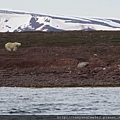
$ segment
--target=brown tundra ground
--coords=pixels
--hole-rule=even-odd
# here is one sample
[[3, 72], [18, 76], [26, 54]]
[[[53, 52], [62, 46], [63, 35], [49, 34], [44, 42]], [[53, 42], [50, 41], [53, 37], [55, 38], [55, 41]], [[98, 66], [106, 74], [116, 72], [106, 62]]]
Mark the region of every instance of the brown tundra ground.
[[[11, 33], [0, 33], [0, 87], [4, 86], [11, 87], [67, 87], [92, 86], [90, 87], [101, 86], [120, 86], [120, 31], [86, 31], [52, 32], [41, 32], [33, 32]], [[10, 52], [4, 49], [4, 44], [11, 41], [16, 41], [22, 43], [22, 47], [21, 45], [16, 52]], [[78, 66], [83, 62], [88, 63], [82, 66]]]

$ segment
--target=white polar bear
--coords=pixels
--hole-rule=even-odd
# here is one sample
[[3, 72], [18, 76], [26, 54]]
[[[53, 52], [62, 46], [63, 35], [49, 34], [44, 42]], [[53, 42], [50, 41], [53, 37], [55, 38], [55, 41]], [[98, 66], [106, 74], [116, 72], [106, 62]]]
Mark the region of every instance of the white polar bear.
[[16, 51], [17, 49], [17, 47], [21, 46], [21, 43], [17, 42], [9, 42], [5, 44], [5, 48], [9, 51], [13, 51], [11, 50]]

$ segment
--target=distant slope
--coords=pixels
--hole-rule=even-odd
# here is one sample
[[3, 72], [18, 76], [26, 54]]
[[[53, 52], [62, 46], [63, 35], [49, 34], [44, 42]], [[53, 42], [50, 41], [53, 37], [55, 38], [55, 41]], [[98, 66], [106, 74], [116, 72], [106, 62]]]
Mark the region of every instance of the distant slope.
[[31, 13], [20, 12], [14, 11], [0, 10], [0, 32], [15, 32], [32, 31], [64, 31], [81, 30], [89, 31], [92, 30], [120, 30], [120, 19], [116, 18], [94, 18], [82, 17], [78, 18], [72, 17], [61, 17], [55, 16], [43, 15]]

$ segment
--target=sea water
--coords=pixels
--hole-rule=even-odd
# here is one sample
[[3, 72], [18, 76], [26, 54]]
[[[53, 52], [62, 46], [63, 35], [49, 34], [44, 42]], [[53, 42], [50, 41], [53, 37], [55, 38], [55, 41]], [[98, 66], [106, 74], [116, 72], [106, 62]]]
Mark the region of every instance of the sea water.
[[97, 88], [84, 88], [80, 87], [74, 88], [40, 88], [34, 89], [36, 88], [30, 88], [4, 87], [0, 87], [0, 115], [120, 115], [120, 89], [119, 87], [115, 87], [101, 88], [103, 87]]

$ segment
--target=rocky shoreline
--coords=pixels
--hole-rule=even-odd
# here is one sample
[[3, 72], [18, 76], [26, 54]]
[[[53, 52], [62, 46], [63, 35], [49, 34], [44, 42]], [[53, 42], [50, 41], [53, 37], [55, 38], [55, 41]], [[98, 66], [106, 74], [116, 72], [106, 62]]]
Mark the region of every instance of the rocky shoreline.
[[6, 86], [7, 87], [60, 87], [82, 87], [89, 86], [93, 87], [98, 86], [103, 86], [107, 87], [120, 86], [120, 56], [119, 52], [120, 50], [120, 46], [111, 46], [113, 45], [105, 46], [82, 46], [78, 45], [80, 46], [68, 46], [64, 47], [50, 46], [34, 46], [28, 47], [26, 48], [22, 47], [16, 52], [9, 52], [4, 49], [0, 49], [0, 87]]

